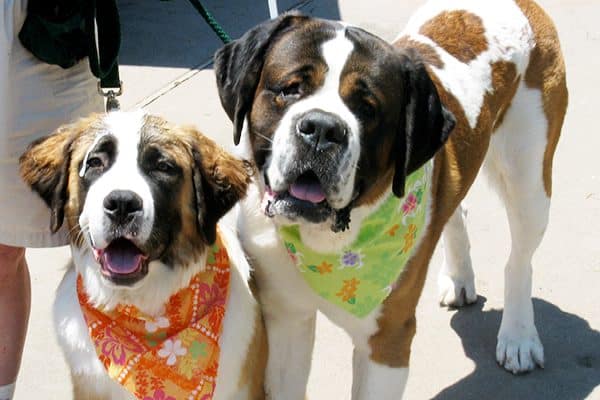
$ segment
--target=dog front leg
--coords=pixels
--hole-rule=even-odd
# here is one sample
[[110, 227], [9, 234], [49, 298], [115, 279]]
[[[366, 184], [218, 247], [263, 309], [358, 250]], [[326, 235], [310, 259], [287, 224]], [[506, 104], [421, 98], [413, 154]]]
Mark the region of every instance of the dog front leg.
[[401, 399], [407, 382], [409, 367], [392, 367], [373, 361], [367, 352], [361, 350], [355, 349], [353, 355], [353, 373], [352, 400], [370, 400], [374, 399], [383, 400], [397, 400]]
[[309, 314], [289, 312], [279, 312], [275, 314], [266, 312], [265, 317], [269, 346], [269, 353], [265, 381], [265, 389], [269, 400], [305, 400], [307, 381], [310, 370], [315, 333], [315, 325], [316, 315], [313, 311]]
[[412, 314], [402, 315], [398, 314], [393, 318], [389, 315], [378, 320], [380, 330], [369, 338], [367, 346], [357, 346], [354, 351], [353, 358], [353, 373], [352, 400], [368, 400], [372, 399], [385, 400], [401, 400], [408, 378], [411, 343], [416, 330], [416, 320]]
[[435, 243], [434, 241], [424, 241], [420, 247], [418, 252], [409, 262], [398, 285], [383, 303], [381, 314], [377, 319], [378, 331], [368, 339], [368, 346], [358, 347], [353, 358], [355, 367], [352, 400], [376, 399], [381, 400], [401, 400], [408, 378], [409, 365], [412, 342], [416, 332], [416, 324], [415, 311], [427, 271], [427, 264]]

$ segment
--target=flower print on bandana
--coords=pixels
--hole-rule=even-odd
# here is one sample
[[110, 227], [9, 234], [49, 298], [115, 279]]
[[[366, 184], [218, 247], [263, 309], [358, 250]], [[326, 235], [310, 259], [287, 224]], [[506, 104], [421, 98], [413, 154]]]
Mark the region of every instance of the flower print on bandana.
[[292, 243], [286, 242], [285, 243], [286, 250], [293, 263], [298, 266], [302, 263], [302, 254], [298, 252], [296, 248]]
[[403, 253], [408, 253], [412, 248], [413, 247], [417, 232], [417, 228], [415, 224], [410, 224], [407, 229], [407, 231], [405, 235], [404, 236], [404, 243], [403, 247], [401, 251]]
[[165, 317], [159, 317], [155, 318], [157, 319], [153, 319], [146, 321], [145, 326], [147, 332], [152, 333], [156, 332], [160, 329], [162, 329], [166, 328], [170, 326], [169, 320]]
[[342, 301], [352, 304], [356, 303], [356, 292], [361, 281], [355, 278], [353, 278], [349, 280], [344, 280], [342, 287], [336, 295], [342, 299]]
[[404, 215], [408, 215], [412, 213], [416, 208], [418, 204], [418, 200], [416, 195], [412, 192], [407, 195], [405, 200], [403, 204], [402, 205], [402, 211]]
[[208, 321], [213, 330], [220, 325], [223, 317], [224, 317], [226, 298], [226, 289], [224, 290], [216, 283], [209, 285], [202, 283], [199, 286], [199, 291], [198, 306], [204, 309], [211, 312]]
[[154, 393], [152, 397], [148, 396], [144, 396], [143, 400], [176, 400], [175, 398], [171, 396], [167, 396], [163, 390], [159, 389], [157, 389]]
[[320, 274], [327, 274], [332, 272], [333, 265], [325, 261], [322, 262], [322, 263], [316, 266], [317, 270]]
[[400, 225], [399, 224], [395, 224], [385, 232], [392, 237], [396, 235], [397, 231], [400, 229]]
[[355, 268], [357, 269], [363, 267], [363, 256], [360, 251], [352, 252], [354, 251], [347, 250], [342, 254], [341, 259], [341, 269], [346, 268]]
[[431, 180], [434, 161], [430, 161], [409, 175], [406, 180], [406, 197], [396, 198], [390, 189], [370, 214], [362, 220], [352, 242], [340, 249], [327, 252], [318, 251], [305, 244], [298, 225], [293, 224], [279, 227], [279, 232], [291, 259], [305, 281], [318, 296], [362, 319], [374, 311], [390, 294], [401, 277], [402, 272], [425, 233], [426, 218], [431, 191]]
[[163, 343], [163, 347], [159, 350], [157, 354], [162, 358], [166, 358], [166, 364], [170, 366], [175, 365], [178, 356], [184, 356], [187, 352], [187, 348], [182, 347], [181, 340], [178, 339], [174, 341], [168, 339]]
[[164, 310], [155, 315], [148, 315], [131, 305], [119, 305], [115, 309], [106, 311], [95, 308], [85, 293], [82, 276], [77, 277], [77, 296], [97, 355], [109, 376], [138, 399], [147, 400], [212, 399], [216, 385], [220, 353], [219, 343], [230, 283], [230, 264], [227, 253], [219, 235], [207, 254], [206, 268], [192, 277], [189, 284], [170, 297], [164, 305]]
[[113, 334], [111, 327], [106, 327], [105, 332], [105, 336], [101, 343], [102, 354], [110, 358], [116, 365], [124, 365], [127, 355], [127, 351], [136, 352], [143, 351], [142, 347], [132, 340], [126, 342], [118, 339]]
[[208, 285], [202, 282], [199, 287], [199, 305], [206, 307], [207, 310], [217, 307], [221, 307], [224, 306], [226, 299], [225, 294], [217, 284]]

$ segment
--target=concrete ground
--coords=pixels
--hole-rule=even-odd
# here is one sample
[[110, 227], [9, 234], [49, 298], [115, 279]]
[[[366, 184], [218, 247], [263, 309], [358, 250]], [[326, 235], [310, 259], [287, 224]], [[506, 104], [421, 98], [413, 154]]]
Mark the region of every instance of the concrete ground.
[[[600, 0], [539, 0], [557, 23], [567, 64], [570, 106], [555, 161], [553, 199], [550, 222], [546, 235], [534, 259], [534, 304], [537, 326], [546, 351], [546, 368], [523, 376], [513, 376], [499, 368], [494, 361], [496, 337], [502, 312], [503, 267], [508, 255], [510, 242], [504, 211], [495, 196], [482, 181], [477, 182], [468, 197], [472, 255], [479, 300], [477, 304], [459, 311], [438, 307], [435, 277], [441, 261], [439, 250], [435, 254], [418, 310], [418, 330], [413, 346], [410, 376], [405, 399], [509, 399], [556, 400], [600, 399], [600, 176], [598, 119], [600, 75], [593, 65], [600, 66]], [[126, 89], [121, 102], [125, 109], [141, 106], [179, 122], [193, 123], [224, 145], [231, 146], [231, 125], [219, 104], [212, 71], [207, 63], [220, 43], [206, 25], [185, 0], [159, 1], [120, 0], [123, 27], [122, 74]], [[28, 252], [33, 286], [33, 305], [29, 330], [16, 399], [67, 399], [71, 397], [68, 371], [53, 335], [50, 313], [55, 289], [62, 275], [68, 255], [66, 248], [33, 251]], [[391, 41], [421, 1], [371, 0], [311, 1], [279, 0], [280, 10], [296, 7], [314, 15], [345, 20], [370, 30]], [[324, 318], [320, 318], [309, 388], [310, 399], [348, 399], [351, 385], [351, 344], [345, 334]], [[205, 3], [230, 34], [236, 37], [256, 23], [268, 17], [266, 1], [228, 1], [210, 0]]]

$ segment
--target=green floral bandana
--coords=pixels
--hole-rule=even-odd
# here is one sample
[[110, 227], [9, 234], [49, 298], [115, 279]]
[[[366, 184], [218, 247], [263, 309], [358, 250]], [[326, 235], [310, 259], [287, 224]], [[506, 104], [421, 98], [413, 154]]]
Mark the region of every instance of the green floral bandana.
[[386, 299], [392, 290], [412, 253], [413, 248], [423, 234], [427, 205], [429, 204], [432, 162], [429, 162], [408, 177], [406, 183], [407, 190], [405, 198], [399, 199], [391, 193], [378, 209], [364, 220], [356, 240], [337, 254], [319, 253], [303, 245], [297, 224], [278, 228], [290, 256], [311, 288], [323, 298], [360, 318], [365, 317]]

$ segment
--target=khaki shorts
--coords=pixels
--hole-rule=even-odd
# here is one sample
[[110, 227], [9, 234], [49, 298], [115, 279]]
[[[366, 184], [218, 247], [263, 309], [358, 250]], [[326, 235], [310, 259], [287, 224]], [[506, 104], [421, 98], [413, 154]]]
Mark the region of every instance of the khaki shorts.
[[97, 81], [91, 73], [86, 59], [69, 69], [43, 64], [21, 46], [17, 36], [25, 17], [26, 0], [3, 0], [0, 4], [0, 244], [24, 247], [49, 247], [67, 244], [66, 227], [53, 236], [49, 230], [50, 218], [48, 209], [44, 202], [21, 181], [18, 172], [18, 159], [30, 143], [40, 137], [50, 134], [60, 125], [91, 113], [103, 111], [103, 102], [96, 90]]

